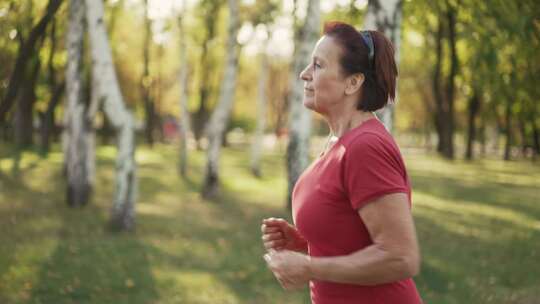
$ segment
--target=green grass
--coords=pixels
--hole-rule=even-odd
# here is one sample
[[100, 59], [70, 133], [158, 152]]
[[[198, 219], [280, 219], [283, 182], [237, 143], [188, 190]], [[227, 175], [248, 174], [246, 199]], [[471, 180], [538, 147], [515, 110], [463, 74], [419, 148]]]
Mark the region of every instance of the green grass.
[[[270, 216], [291, 217], [284, 209], [286, 183], [283, 158], [276, 152], [265, 154], [262, 179], [253, 179], [248, 170], [247, 149], [226, 149], [222, 164], [223, 192], [217, 201], [204, 201], [199, 194], [204, 164], [204, 153], [192, 154], [189, 178], [181, 181], [176, 174], [176, 152], [174, 146], [158, 146], [152, 150], [142, 147], [137, 151], [139, 186], [137, 205], [137, 230], [131, 234], [113, 234], [105, 230], [114, 186], [114, 147], [103, 147], [98, 150], [97, 186], [91, 204], [81, 209], [68, 209], [63, 198], [65, 187], [61, 173], [62, 155], [56, 151], [43, 160], [34, 152], [27, 152], [14, 158], [12, 152], [0, 151], [0, 303], [308, 303], [308, 290], [291, 293], [282, 291], [265, 266], [259, 232], [260, 219]], [[449, 162], [433, 156], [407, 155], [406, 159], [413, 182], [414, 213], [423, 256], [422, 274], [415, 279], [426, 303], [538, 303], [540, 294], [540, 166], [525, 162], [478, 161], [470, 163], [459, 161]]]

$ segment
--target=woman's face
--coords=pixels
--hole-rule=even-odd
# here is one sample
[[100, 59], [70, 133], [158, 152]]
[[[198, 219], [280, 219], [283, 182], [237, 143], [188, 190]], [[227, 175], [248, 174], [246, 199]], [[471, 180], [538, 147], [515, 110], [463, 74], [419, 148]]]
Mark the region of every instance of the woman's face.
[[303, 103], [306, 108], [322, 114], [327, 113], [330, 108], [334, 105], [342, 102], [345, 96], [345, 89], [346, 85], [345, 78], [342, 74], [339, 61], [342, 52], [339, 45], [331, 37], [323, 36], [317, 43], [312, 54], [311, 62], [300, 74], [301, 79], [304, 80], [304, 98]]

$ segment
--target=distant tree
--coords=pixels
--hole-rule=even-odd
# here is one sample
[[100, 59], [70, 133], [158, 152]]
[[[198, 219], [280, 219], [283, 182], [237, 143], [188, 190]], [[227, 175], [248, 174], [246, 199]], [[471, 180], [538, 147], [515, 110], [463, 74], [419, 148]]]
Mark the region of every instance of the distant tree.
[[[35, 47], [43, 40], [48, 25], [58, 10], [63, 0], [49, 0], [44, 14], [37, 24], [34, 25], [26, 38], [19, 37], [20, 45], [15, 65], [12, 71], [4, 97], [0, 103], [0, 122], [4, 122], [7, 113], [13, 105], [20, 91], [20, 87], [28, 80], [25, 77], [28, 71], [28, 65], [34, 63], [34, 70], [38, 60], [36, 53], [39, 47]], [[34, 60], [32, 63], [32, 57]]]
[[[399, 65], [401, 38], [402, 8], [403, 0], [369, 0], [367, 12], [364, 20], [364, 24], [363, 28], [366, 30], [377, 30], [384, 33], [391, 41], [394, 47], [396, 64]], [[387, 106], [379, 111], [378, 115], [388, 131], [392, 132], [394, 123], [394, 104], [388, 104]]]
[[237, 0], [228, 0], [229, 16], [226, 63], [221, 86], [219, 100], [213, 112], [206, 130], [208, 141], [207, 159], [203, 189], [202, 193], [204, 197], [216, 197], [219, 192], [219, 161], [221, 148], [223, 141], [223, 135], [229, 120], [234, 100], [234, 96], [236, 85], [236, 81], [238, 65], [238, 55], [237, 36], [239, 25]]
[[219, 10], [224, 0], [202, 0], [199, 5], [202, 13], [204, 36], [202, 44], [202, 49], [200, 57], [200, 68], [199, 103], [199, 107], [192, 117], [193, 129], [194, 136], [197, 144], [197, 148], [201, 149], [200, 141], [203, 136], [204, 130], [210, 115], [210, 106], [208, 104], [212, 88], [211, 83], [212, 85], [212, 70], [215, 70], [215, 64], [212, 60], [212, 43], [217, 35], [217, 25]]
[[289, 78], [289, 141], [287, 149], [288, 194], [287, 205], [289, 209], [291, 208], [292, 192], [299, 177], [308, 165], [309, 161], [309, 139], [311, 131], [311, 123], [312, 117], [310, 111], [304, 107], [302, 102], [303, 96], [303, 83], [299, 79], [300, 72], [309, 64], [312, 50], [320, 34], [320, 0], [309, 0], [307, 8], [307, 12], [304, 23], [300, 30], [295, 37], [295, 47], [293, 63]]
[[141, 76], [140, 83], [142, 96], [144, 104], [145, 122], [145, 135], [147, 143], [152, 146], [154, 142], [154, 138], [153, 134], [155, 121], [155, 107], [150, 94], [150, 88], [152, 82], [149, 69], [150, 55], [150, 47], [152, 42], [151, 21], [148, 15], [149, 8], [148, 7], [148, 0], [144, 0], [144, 26], [143, 59], [143, 72]]
[[262, 173], [261, 168], [261, 157], [263, 145], [263, 138], [266, 125], [268, 102], [268, 89], [269, 61], [267, 53], [271, 32], [269, 29], [274, 21], [279, 10], [279, 4], [274, 0], [256, 1], [252, 6], [246, 8], [248, 22], [251, 22], [256, 29], [259, 25], [264, 28], [265, 40], [260, 43], [259, 58], [259, 70], [256, 109], [256, 124], [251, 146], [251, 156], [250, 165], [252, 174], [256, 177], [261, 177]]
[[[260, 162], [263, 145], [263, 138], [266, 125], [267, 107], [267, 97], [268, 75], [268, 57], [266, 53], [266, 48], [263, 48], [259, 55], [260, 69], [258, 83], [257, 106], [256, 126], [254, 135], [253, 136], [251, 156], [251, 170], [254, 176], [259, 177], [262, 175]], [[265, 46], [268, 45], [266, 41]]]
[[40, 114], [40, 147], [42, 153], [47, 153], [49, 150], [51, 133], [55, 134], [55, 111], [60, 103], [61, 98], [65, 90], [65, 80], [57, 81], [57, 69], [54, 62], [56, 56], [58, 56], [59, 51], [57, 47], [57, 25], [56, 21], [52, 21], [50, 33], [50, 50], [47, 67], [48, 71], [48, 84], [50, 92], [50, 98], [45, 111]]
[[182, 12], [178, 19], [179, 38], [180, 44], [179, 48], [180, 58], [180, 65], [181, 69], [179, 78], [181, 91], [180, 92], [179, 106], [180, 110], [179, 129], [179, 175], [185, 178], [187, 176], [188, 156], [188, 137], [191, 132], [191, 120], [188, 108], [188, 98], [189, 90], [188, 86], [189, 64], [187, 58], [187, 42], [186, 44], [187, 37], [184, 26], [184, 19], [186, 15], [186, 10], [187, 8], [186, 1], [184, 0], [182, 7]]

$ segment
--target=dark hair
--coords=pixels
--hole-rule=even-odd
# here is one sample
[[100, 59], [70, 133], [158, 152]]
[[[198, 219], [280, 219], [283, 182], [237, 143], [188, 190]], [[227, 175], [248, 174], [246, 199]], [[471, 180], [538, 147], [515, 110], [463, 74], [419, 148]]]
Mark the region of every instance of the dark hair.
[[357, 105], [357, 110], [368, 111], [375, 111], [384, 107], [389, 101], [394, 101], [396, 88], [397, 67], [394, 58], [394, 49], [391, 42], [383, 33], [376, 31], [363, 31], [364, 36], [371, 36], [373, 41], [374, 53], [373, 62], [370, 63], [369, 57], [369, 48], [363, 35], [352, 26], [342, 22], [334, 21], [325, 23], [323, 33], [328, 36], [333, 38], [341, 46], [342, 52], [340, 62], [341, 67], [346, 76], [358, 73], [364, 74], [365, 78], [363, 85], [363, 92], [360, 100]]

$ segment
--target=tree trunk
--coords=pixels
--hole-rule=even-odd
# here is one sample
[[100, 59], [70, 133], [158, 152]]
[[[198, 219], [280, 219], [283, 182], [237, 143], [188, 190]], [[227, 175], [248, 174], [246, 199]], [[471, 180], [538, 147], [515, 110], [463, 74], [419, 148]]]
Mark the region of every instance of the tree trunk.
[[197, 145], [197, 149], [201, 149], [201, 145], [200, 141], [203, 136], [204, 130], [210, 115], [208, 105], [208, 101], [211, 89], [210, 84], [211, 84], [212, 66], [211, 57], [208, 53], [211, 47], [211, 43], [215, 37], [216, 33], [216, 24], [220, 6], [219, 2], [209, 3], [210, 7], [205, 10], [206, 12], [204, 19], [205, 28], [207, 32], [205, 39], [202, 46], [202, 51], [200, 59], [201, 75], [200, 80], [199, 97], [200, 101], [198, 110], [193, 117], [193, 132]]
[[[180, 44], [179, 48], [180, 52], [180, 64], [181, 68], [180, 77], [180, 86], [181, 88], [179, 104], [180, 110], [179, 133], [179, 173], [181, 177], [186, 178], [187, 176], [188, 154], [188, 137], [191, 132], [190, 127], [191, 123], [190, 114], [188, 108], [188, 98], [189, 94], [188, 81], [189, 67], [187, 59], [187, 55], [186, 36], [184, 32], [183, 19], [185, 15], [184, 11], [178, 20], [178, 24], [180, 36]], [[186, 9], [186, 3], [184, 0], [182, 8], [184, 10]]]
[[444, 145], [444, 135], [445, 133], [443, 129], [446, 126], [443, 123], [445, 112], [443, 111], [444, 105], [444, 98], [441, 87], [442, 70], [443, 48], [442, 43], [443, 45], [444, 27], [443, 22], [439, 16], [435, 40], [436, 45], [435, 48], [436, 56], [435, 63], [433, 71], [433, 83], [432, 81], [433, 94], [435, 102], [435, 106], [436, 110], [434, 112], [434, 123], [438, 137], [437, 148], [437, 152], [442, 153]]
[[219, 192], [219, 161], [223, 135], [230, 116], [234, 100], [238, 62], [238, 50], [236, 42], [239, 22], [237, 0], [228, 0], [229, 12], [229, 19], [226, 64], [221, 88], [219, 101], [215, 109], [212, 114], [207, 130], [208, 142], [209, 144], [207, 154], [206, 172], [203, 189], [203, 197], [210, 198], [216, 197]]
[[530, 121], [532, 128], [533, 141], [534, 153], [535, 157], [539, 155], [540, 155], [540, 132], [537, 124], [536, 123], [536, 117], [533, 115], [530, 116]]
[[505, 134], [506, 142], [505, 140], [504, 159], [505, 161], [509, 161], [511, 158], [511, 147], [513, 139], [512, 136], [512, 130], [511, 126], [512, 122], [512, 101], [513, 100], [509, 99], [506, 101], [505, 114]]
[[465, 158], [469, 160], [473, 160], [474, 146], [474, 142], [476, 138], [476, 118], [479, 111], [480, 103], [480, 97], [476, 88], [475, 87], [473, 94], [470, 99], [468, 105], [468, 125], [467, 140], [467, 144]]
[[48, 153], [50, 145], [50, 138], [51, 132], [54, 132], [55, 124], [54, 112], [57, 106], [60, 102], [62, 94], [64, 93], [65, 87], [65, 81], [55, 87], [47, 108], [43, 115], [41, 122], [41, 140], [40, 144], [42, 153]]
[[27, 148], [33, 144], [33, 124], [34, 120], [33, 113], [33, 108], [36, 98], [35, 88], [41, 64], [40, 57], [36, 55], [32, 60], [31, 64], [27, 66], [28, 70], [21, 88], [22, 88], [21, 92], [18, 96], [19, 101], [17, 103], [14, 118], [14, 134], [16, 146], [19, 148]]
[[448, 22], [448, 41], [450, 53], [450, 71], [448, 75], [446, 90], [446, 102], [447, 106], [446, 121], [447, 127], [444, 128], [445, 132], [445, 146], [443, 150], [443, 155], [449, 159], [454, 159], [454, 139], [455, 121], [454, 106], [455, 84], [455, 80], [458, 70], [458, 58], [456, 46], [456, 9], [447, 2], [447, 10], [446, 15]]
[[266, 54], [266, 48], [260, 55], [261, 66], [260, 64], [259, 81], [258, 88], [256, 129], [253, 137], [251, 159], [251, 168], [252, 174], [256, 177], [261, 177], [261, 166], [260, 162], [263, 143], [264, 132], [266, 125], [267, 90], [268, 74], [268, 58]]
[[47, 26], [54, 16], [61, 4], [63, 0], [50, 0], [47, 5], [45, 14], [40, 20], [32, 29], [28, 37], [20, 46], [14, 68], [9, 80], [8, 86], [6, 90], [6, 94], [0, 104], [0, 122], [5, 121], [5, 116], [12, 106], [16, 98], [19, 91], [19, 87], [24, 83], [24, 75], [27, 70], [27, 65], [28, 63], [39, 48], [36, 48], [36, 43], [45, 35]]
[[299, 79], [299, 73], [310, 63], [310, 54], [319, 36], [320, 30], [320, 0], [309, 0], [304, 24], [301, 29], [299, 36], [295, 40], [295, 52], [293, 64], [293, 68], [289, 77], [289, 130], [289, 141], [287, 149], [288, 194], [287, 203], [287, 208], [291, 208], [293, 189], [298, 179], [309, 163], [309, 138], [311, 131], [311, 112], [303, 106], [303, 83]]
[[117, 132], [117, 142], [118, 150], [116, 176], [116, 187], [111, 218], [111, 227], [116, 230], [129, 230], [134, 229], [135, 223], [136, 168], [134, 155], [135, 149], [134, 119], [126, 107], [118, 83], [103, 17], [103, 1], [86, 0], [87, 21], [90, 39], [94, 88], [93, 92], [98, 100], [103, 100], [105, 112], [108, 118]]
[[529, 139], [527, 135], [526, 124], [527, 118], [526, 120], [526, 115], [522, 110], [517, 120], [521, 137], [520, 136], [521, 149], [521, 153], [523, 158], [526, 158], [527, 154], [528, 147], [532, 146], [528, 143], [528, 139]]
[[[402, 16], [402, 0], [368, 0], [368, 7], [364, 22], [364, 30], [377, 30], [383, 32], [392, 41], [394, 48], [396, 65], [399, 66], [400, 52], [400, 36]], [[378, 111], [378, 115], [388, 131], [393, 132], [394, 110], [394, 105], [389, 103], [386, 107]], [[396, 103], [398, 97], [396, 91]]]
[[40, 121], [40, 152], [45, 154], [49, 152], [51, 130], [54, 131], [55, 123], [55, 119], [54, 112], [59, 102], [65, 88], [65, 83], [63, 82], [59, 85], [57, 84], [56, 75], [56, 69], [54, 65], [54, 59], [57, 52], [56, 48], [57, 44], [56, 31], [56, 22], [54, 19], [52, 22], [50, 34], [50, 44], [51, 42], [50, 52], [48, 60], [48, 66], [49, 88], [51, 92], [51, 98], [48, 104], [46, 111], [41, 114]]
[[65, 157], [67, 181], [67, 186], [66, 199], [69, 206], [76, 207], [83, 206], [87, 204], [91, 195], [93, 182], [90, 178], [87, 166], [88, 150], [87, 134], [89, 131], [89, 124], [86, 118], [87, 107], [84, 101], [82, 69], [83, 61], [84, 21], [84, 17], [85, 9], [83, 0], [70, 0], [69, 5], [69, 9], [68, 26], [66, 40], [67, 58], [66, 79], [66, 124], [64, 130], [67, 140]]
[[151, 80], [150, 76], [149, 69], [150, 52], [149, 47], [151, 43], [151, 22], [148, 16], [148, 0], [144, 0], [145, 19], [144, 32], [143, 55], [143, 73], [140, 81], [141, 91], [144, 103], [145, 113], [145, 135], [147, 143], [151, 146], [153, 146], [154, 140], [153, 133], [154, 129], [155, 115], [155, 109], [150, 94]]
[[[456, 35], [455, 31], [456, 21], [456, 9], [447, 2], [445, 10], [438, 13], [438, 26], [435, 39], [436, 43], [435, 52], [436, 50], [436, 60], [433, 75], [433, 91], [436, 105], [435, 124], [438, 135], [437, 151], [445, 157], [452, 160], [454, 156], [454, 105], [455, 83], [455, 76], [457, 75], [458, 61], [456, 46]], [[444, 61], [443, 44], [446, 30], [447, 30], [450, 61], [450, 69], [446, 78], [446, 82], [443, 81], [443, 70], [442, 65]]]

